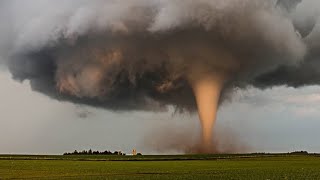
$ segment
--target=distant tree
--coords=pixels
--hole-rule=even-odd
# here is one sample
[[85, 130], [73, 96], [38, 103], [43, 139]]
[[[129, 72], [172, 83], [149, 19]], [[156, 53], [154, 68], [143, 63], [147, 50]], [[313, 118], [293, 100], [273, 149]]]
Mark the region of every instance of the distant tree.
[[101, 154], [108, 155], [113, 154], [111, 152], [106, 150], [107, 151], [105, 151]]
[[103, 151], [99, 152], [101, 151], [92, 151], [92, 149], [87, 150], [89, 151], [83, 150], [78, 152], [76, 149], [75, 151], [70, 153], [68, 152], [63, 153], [63, 155], [125, 155], [127, 154], [120, 152], [122, 151], [116, 151], [112, 152], [107, 150]]
[[99, 151], [93, 151], [92, 154], [96, 154], [95, 155], [99, 154]]
[[290, 153], [291, 154], [301, 155], [305, 155], [310, 154], [306, 151], [295, 151]]
[[141, 153], [137, 153], [138, 157], [139, 156], [143, 155]]

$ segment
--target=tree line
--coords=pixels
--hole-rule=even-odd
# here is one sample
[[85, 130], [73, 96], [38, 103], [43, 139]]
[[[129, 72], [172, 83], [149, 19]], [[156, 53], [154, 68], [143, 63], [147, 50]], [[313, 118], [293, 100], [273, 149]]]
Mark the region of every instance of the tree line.
[[91, 150], [86, 151], [88, 150], [78, 151], [76, 150], [72, 152], [66, 152], [62, 155], [125, 155], [127, 154], [120, 152], [122, 151], [116, 151], [112, 152], [107, 150], [105, 151], [93, 151], [90, 149]]

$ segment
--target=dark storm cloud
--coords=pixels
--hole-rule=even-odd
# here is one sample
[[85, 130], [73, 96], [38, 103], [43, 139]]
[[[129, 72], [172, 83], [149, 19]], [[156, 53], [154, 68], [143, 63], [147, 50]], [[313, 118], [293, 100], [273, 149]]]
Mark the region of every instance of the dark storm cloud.
[[[307, 36], [315, 21], [318, 10], [308, 11], [317, 1], [304, 1], [295, 8], [284, 8], [283, 4], [276, 7], [276, 1], [248, 0], [201, 0], [197, 1], [187, 0], [133, 0], [129, 1], [111, 0], [78, 1], [72, 0], [61, 2], [47, 0], [1, 1], [1, 22], [7, 22], [1, 27], [0, 55], [5, 59], [14, 79], [21, 81], [29, 80], [33, 90], [46, 94], [54, 99], [71, 101], [77, 103], [118, 110], [164, 110], [167, 105], [173, 105], [180, 109], [195, 109], [194, 97], [190, 84], [190, 79], [201, 78], [201, 74], [224, 74], [227, 78], [225, 92], [234, 87], [244, 87], [252, 84], [263, 88], [277, 85], [301, 86], [311, 84], [319, 84], [320, 73], [317, 69], [318, 65], [317, 27]], [[286, 0], [285, 5], [289, 5]]]

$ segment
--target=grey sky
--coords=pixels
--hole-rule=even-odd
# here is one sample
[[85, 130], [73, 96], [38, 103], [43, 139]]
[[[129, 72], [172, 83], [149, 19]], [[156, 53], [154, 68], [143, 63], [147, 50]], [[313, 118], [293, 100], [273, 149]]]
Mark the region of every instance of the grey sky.
[[[180, 149], [172, 140], [180, 140], [181, 144], [191, 145], [199, 136], [200, 127], [197, 115], [193, 113], [196, 108], [193, 91], [205, 80], [226, 95], [222, 97], [223, 104], [219, 109], [215, 136], [223, 146], [235, 145], [244, 147], [249, 151], [263, 151], [278, 152], [299, 150], [320, 151], [320, 145], [317, 141], [319, 124], [320, 86], [307, 86], [320, 84], [320, 43], [320, 28], [319, 24], [320, 8], [318, 0], [305, 0], [296, 7], [286, 8], [276, 5], [276, 0], [265, 1], [257, 0], [233, 0], [217, 1], [211, 0], [193, 1], [149, 0], [118, 1], [88, 0], [70, 0], [58, 3], [52, 0], [31, 0], [27, 1], [3, 0], [0, 4], [0, 21], [7, 23], [0, 27], [0, 153], [26, 153], [57, 154], [76, 149], [119, 150], [129, 152], [133, 147], [144, 153], [153, 153], [158, 150], [162, 153], [171, 153]], [[175, 112], [174, 106], [189, 112], [182, 113]], [[204, 98], [218, 101], [219, 93], [213, 97]], [[77, 104], [86, 104], [102, 108], [95, 108]], [[164, 112], [164, 107], [169, 107], [169, 112]], [[233, 88], [245, 88], [235, 92]], [[233, 97], [230, 101], [223, 97]], [[25, 81], [20, 83], [12, 79]], [[301, 87], [296, 89], [286, 86]]]
[[[44, 95], [31, 91], [28, 82], [21, 84], [12, 80], [8, 72], [1, 71], [0, 76], [1, 91], [0, 116], [1, 123], [0, 130], [0, 153], [60, 154], [65, 151], [71, 151], [75, 149], [86, 149], [91, 148], [101, 150], [107, 149], [114, 150], [120, 149], [127, 152], [135, 147], [146, 153], [152, 153], [152, 147], [145, 147], [143, 141], [147, 136], [152, 136], [152, 131], [182, 130], [186, 129], [190, 130], [191, 136], [197, 136], [199, 126], [197, 116], [186, 114], [181, 115], [171, 112], [165, 113], [137, 112], [119, 113], [79, 106], [50, 99]], [[319, 109], [320, 101], [319, 93], [320, 87], [315, 86], [297, 89], [280, 87], [263, 91], [251, 88], [247, 91], [240, 91], [236, 93], [232, 102], [226, 103], [220, 108], [216, 130], [227, 128], [237, 135], [239, 140], [251, 146], [251, 151], [260, 151], [284, 152], [296, 150], [306, 150], [316, 152], [320, 152], [320, 144], [317, 140], [320, 134], [318, 130], [320, 126], [320, 113]], [[80, 118], [77, 114], [90, 111], [87, 118]]]

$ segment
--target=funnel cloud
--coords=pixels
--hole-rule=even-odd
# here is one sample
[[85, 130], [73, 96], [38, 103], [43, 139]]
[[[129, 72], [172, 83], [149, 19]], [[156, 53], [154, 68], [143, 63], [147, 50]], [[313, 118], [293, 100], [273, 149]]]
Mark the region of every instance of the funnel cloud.
[[69, 0], [62, 2], [50, 0], [5, 0], [0, 2], [0, 20], [7, 24], [0, 27], [0, 56], [5, 60], [1, 63], [8, 67], [14, 79], [20, 81], [29, 80], [33, 90], [43, 93], [54, 99], [119, 111], [141, 110], [148, 111], [165, 111], [169, 105], [180, 111], [194, 112], [198, 110], [202, 128], [204, 149], [211, 146], [213, 128], [219, 104], [227, 97], [232, 95], [233, 89], [251, 86], [262, 88], [283, 85], [296, 87], [310, 85], [318, 85], [320, 81], [319, 45], [320, 33], [318, 19], [320, 3], [315, 0], [304, 1], [298, 0], [185, 0], [132, 0], [128, 1], [114, 0]]

